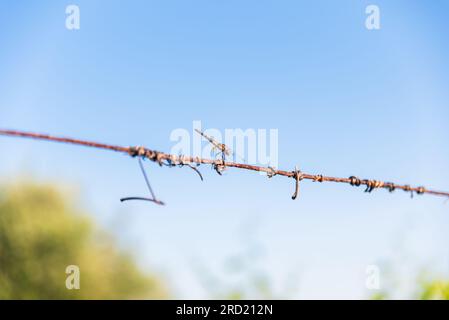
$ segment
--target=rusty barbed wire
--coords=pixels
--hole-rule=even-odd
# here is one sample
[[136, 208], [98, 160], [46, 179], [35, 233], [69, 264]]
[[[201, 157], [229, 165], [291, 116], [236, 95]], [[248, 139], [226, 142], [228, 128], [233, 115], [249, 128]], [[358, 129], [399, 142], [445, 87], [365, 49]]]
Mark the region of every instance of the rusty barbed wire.
[[210, 165], [220, 174], [226, 168], [235, 168], [266, 173], [269, 178], [276, 176], [283, 176], [293, 178], [296, 184], [295, 193], [292, 198], [295, 199], [299, 193], [299, 183], [303, 180], [310, 180], [321, 183], [325, 182], [344, 183], [355, 187], [366, 186], [365, 192], [370, 193], [376, 189], [386, 189], [391, 192], [398, 189], [411, 193], [411, 197], [415, 193], [420, 195], [425, 194], [448, 197], [449, 199], [449, 192], [438, 191], [425, 188], [424, 186], [413, 187], [409, 185], [403, 185], [391, 182], [386, 182], [370, 179], [361, 179], [355, 176], [351, 176], [348, 178], [325, 176], [321, 174], [312, 174], [304, 173], [296, 168], [292, 171], [277, 170], [271, 167], [265, 167], [229, 161], [209, 159], [197, 157], [179, 155], [178, 156], [165, 153], [139, 146], [134, 146], [126, 147], [100, 143], [70, 138], [12, 130], [0, 130], [0, 135], [18, 137], [28, 138], [72, 144], [125, 153], [132, 157], [138, 157], [145, 158], [157, 163], [161, 166], [165, 165], [171, 167], [188, 165], [197, 172], [202, 177], [196, 167], [202, 164]]

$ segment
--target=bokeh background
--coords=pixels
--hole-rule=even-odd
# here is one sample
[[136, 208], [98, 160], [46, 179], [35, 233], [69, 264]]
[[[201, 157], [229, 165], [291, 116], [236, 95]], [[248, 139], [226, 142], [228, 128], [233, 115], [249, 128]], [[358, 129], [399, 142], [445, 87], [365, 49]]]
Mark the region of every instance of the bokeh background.
[[[143, 145], [168, 152], [173, 145], [168, 136], [176, 128], [192, 129], [193, 120], [201, 120], [204, 128], [279, 129], [279, 167], [289, 170], [298, 164], [303, 171], [346, 177], [352, 175], [449, 190], [449, 132], [449, 53], [448, 2], [444, 1], [212, 1], [113, 1], [60, 1], [0, 2], [0, 127], [50, 133], [121, 145]], [[147, 165], [153, 188], [167, 206], [161, 207], [148, 203], [119, 203], [121, 196], [142, 195], [146, 189], [136, 162], [123, 155], [72, 146], [0, 137], [0, 298], [22, 298], [232, 298], [448, 298], [449, 256], [449, 208], [442, 198], [375, 191], [371, 195], [344, 185], [303, 182], [300, 200], [290, 201], [294, 186], [291, 180], [276, 177], [270, 180], [250, 172], [229, 169], [223, 177], [203, 165], [204, 183], [191, 170]], [[79, 293], [67, 292], [63, 265], [81, 264], [81, 289]], [[81, 29], [72, 31], [65, 29], [65, 7], [73, 3], [80, 7]], [[371, 4], [380, 6], [381, 30], [365, 29], [365, 7]], [[366, 289], [366, 268], [373, 264], [380, 268], [380, 290]], [[102, 245], [89, 239], [99, 234], [104, 234]]]

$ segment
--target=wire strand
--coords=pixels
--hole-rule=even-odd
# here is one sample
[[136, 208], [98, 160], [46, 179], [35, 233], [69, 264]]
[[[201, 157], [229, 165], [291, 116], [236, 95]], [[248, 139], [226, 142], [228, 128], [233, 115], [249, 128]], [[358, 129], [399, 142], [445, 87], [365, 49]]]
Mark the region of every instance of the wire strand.
[[[141, 147], [125, 147], [63, 137], [47, 135], [48, 134], [35, 133], [12, 130], [0, 130], [0, 135], [27, 138], [79, 145], [89, 147], [114, 151], [128, 154], [133, 157], [137, 156], [141, 156], [158, 163], [162, 165], [163, 161], [169, 162], [173, 164], [189, 163], [196, 164], [207, 164], [217, 167], [229, 167], [260, 172], [264, 172], [269, 176], [283, 176], [296, 179], [297, 175], [294, 171], [275, 170], [270, 167], [265, 167], [233, 162], [223, 162], [222, 160], [206, 159], [197, 157], [185, 156], [180, 157]], [[383, 188], [392, 191], [399, 189], [408, 192], [419, 194], [426, 194], [438, 196], [449, 197], [449, 192], [439, 191], [425, 188], [421, 186], [417, 187], [412, 187], [409, 185], [402, 185], [390, 182], [385, 182], [366, 179], [362, 180], [354, 176], [348, 178], [325, 176], [320, 174], [314, 175], [312, 174], [302, 173], [301, 179], [323, 182], [343, 183], [358, 187], [362, 185], [366, 186], [367, 193], [379, 188]]]

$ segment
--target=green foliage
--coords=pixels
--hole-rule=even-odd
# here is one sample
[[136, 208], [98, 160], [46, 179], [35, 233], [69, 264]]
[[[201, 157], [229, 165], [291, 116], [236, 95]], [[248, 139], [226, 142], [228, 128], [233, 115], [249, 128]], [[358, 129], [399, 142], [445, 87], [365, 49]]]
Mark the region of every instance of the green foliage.
[[449, 281], [435, 280], [430, 282], [426, 283], [423, 284], [422, 289], [423, 289], [420, 296], [420, 299], [425, 300], [449, 300]]
[[433, 280], [413, 280], [416, 287], [413, 293], [409, 293], [407, 296], [401, 297], [397, 292], [399, 288], [391, 287], [387, 290], [382, 291], [374, 294], [370, 296], [370, 300], [379, 300], [402, 299], [425, 300], [449, 300], [449, 281], [440, 279], [435, 279]]
[[405, 276], [399, 272], [398, 262], [393, 263], [391, 262], [383, 265], [383, 269], [386, 270], [382, 279], [382, 290], [369, 296], [371, 300], [392, 300], [401, 299], [424, 300], [449, 300], [449, 282], [446, 277], [441, 275], [439, 276], [434, 274], [423, 268], [416, 269], [412, 275], [408, 274]]
[[383, 293], [376, 293], [371, 296], [371, 300], [387, 300], [388, 298], [387, 294]]
[[[47, 185], [20, 184], [1, 189], [0, 195], [0, 299], [117, 299], [140, 298], [166, 298], [166, 292], [156, 279], [142, 273], [130, 257], [118, 251], [109, 237], [104, 233], [97, 230], [89, 218], [79, 213], [55, 187]], [[70, 265], [78, 265], [80, 270], [80, 290], [70, 290], [66, 289], [66, 268]]]

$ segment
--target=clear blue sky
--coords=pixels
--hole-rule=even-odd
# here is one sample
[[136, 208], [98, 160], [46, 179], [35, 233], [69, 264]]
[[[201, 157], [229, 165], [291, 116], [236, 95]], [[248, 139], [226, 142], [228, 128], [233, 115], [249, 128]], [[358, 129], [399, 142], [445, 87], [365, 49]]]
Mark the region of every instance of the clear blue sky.
[[[1, 2], [0, 9], [0, 127], [51, 133], [125, 145], [143, 145], [160, 150], [171, 150], [170, 133], [175, 128], [191, 129], [193, 120], [201, 120], [205, 128], [279, 129], [279, 167], [290, 170], [299, 163], [303, 171], [348, 177], [354, 175], [449, 190], [449, 52], [448, 3], [444, 1], [125, 1], [78, 1]], [[449, 207], [439, 198], [425, 196], [412, 199], [402, 191], [390, 195], [381, 189], [369, 195], [345, 185], [303, 183], [300, 200], [289, 200], [295, 184], [286, 178], [267, 179], [257, 174], [230, 170], [222, 178], [204, 166], [204, 184], [188, 169], [170, 169], [149, 165], [149, 174], [157, 193], [168, 205], [162, 208], [146, 203], [119, 203], [119, 197], [144, 193], [145, 187], [136, 163], [124, 156], [96, 150], [0, 137], [0, 177], [3, 183], [27, 176], [76, 186], [81, 204], [102, 224], [112, 230], [122, 245], [138, 254], [142, 265], [165, 274], [180, 297], [199, 298], [208, 295], [199, 283], [198, 268], [223, 270], [228, 257], [245, 252], [249, 241], [263, 248], [261, 258], [247, 267], [255, 273], [267, 273], [277, 291], [281, 291], [290, 274], [297, 276], [299, 291], [293, 297], [356, 298], [365, 296], [365, 266], [406, 256], [410, 266], [430, 266], [437, 271], [449, 269], [448, 229]], [[71, 32], [65, 28], [65, 6], [74, 3], [81, 9], [81, 30]], [[365, 28], [365, 8], [369, 3], [380, 6], [381, 30], [370, 31]], [[218, 276], [228, 287], [240, 280], [225, 271]]]

